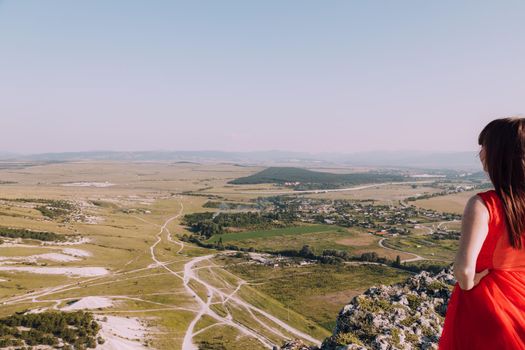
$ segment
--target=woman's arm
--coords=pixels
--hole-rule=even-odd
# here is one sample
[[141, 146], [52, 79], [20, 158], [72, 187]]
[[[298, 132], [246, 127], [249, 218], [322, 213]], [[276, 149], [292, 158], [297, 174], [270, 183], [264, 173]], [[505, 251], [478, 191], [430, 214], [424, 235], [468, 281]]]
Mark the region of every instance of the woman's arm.
[[484, 241], [488, 235], [489, 212], [483, 201], [479, 196], [475, 195], [468, 202], [465, 208], [462, 220], [461, 235], [459, 243], [459, 249], [456, 256], [454, 264], [454, 274], [461, 289], [469, 290], [475, 286], [483, 276], [487, 275], [488, 269], [476, 274], [475, 270], [476, 266], [476, 261]]

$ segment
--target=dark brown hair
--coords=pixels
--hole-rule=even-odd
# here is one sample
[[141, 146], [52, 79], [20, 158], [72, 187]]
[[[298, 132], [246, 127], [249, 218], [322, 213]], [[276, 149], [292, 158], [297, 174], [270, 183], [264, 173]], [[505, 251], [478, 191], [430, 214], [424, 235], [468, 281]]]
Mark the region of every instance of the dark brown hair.
[[522, 245], [521, 237], [525, 230], [525, 118], [505, 118], [493, 120], [480, 133], [478, 141], [483, 148], [485, 155], [484, 159], [489, 176], [496, 192], [502, 201], [505, 213], [507, 229], [511, 245], [515, 248], [521, 249]]

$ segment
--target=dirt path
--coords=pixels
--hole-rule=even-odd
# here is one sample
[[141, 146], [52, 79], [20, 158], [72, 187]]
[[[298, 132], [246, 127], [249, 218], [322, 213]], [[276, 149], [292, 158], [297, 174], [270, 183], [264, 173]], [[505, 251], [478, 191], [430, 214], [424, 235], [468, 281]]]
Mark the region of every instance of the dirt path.
[[[269, 313], [248, 303], [235, 295], [236, 293], [246, 282], [239, 279], [239, 283], [236, 287], [233, 292], [227, 293], [215, 287], [198, 276], [196, 265], [216, 256], [213, 254], [194, 258], [185, 265], [184, 282], [188, 292], [196, 298], [201, 307], [200, 311], [192, 321], [184, 337], [183, 350], [193, 350], [197, 349], [192, 340], [195, 334], [194, 327], [203, 315], [208, 315], [220, 322], [231, 326], [239, 330], [240, 332], [253, 337], [260, 341], [265, 346], [270, 349], [279, 344], [275, 344], [270, 341], [262, 334], [239, 323], [234, 321], [232, 315], [228, 312], [227, 316], [223, 317], [215, 313], [210, 307], [212, 298], [216, 296], [221, 298], [221, 304], [226, 305], [227, 302], [232, 303], [244, 309], [258, 323], [263, 327], [275, 335], [282, 338], [287, 339], [280, 330], [258, 318], [255, 313], [261, 314], [272, 322], [296, 337], [301, 338], [317, 345], [320, 345], [320, 341], [301, 331], [291, 326]], [[188, 283], [192, 279], [203, 285], [206, 289], [207, 293], [206, 300], [203, 299], [189, 287]]]
[[[198, 348], [193, 342], [193, 338], [195, 334], [194, 327], [204, 314], [216, 319], [221, 324], [225, 324], [231, 326], [239, 331], [243, 334], [250, 336], [260, 341], [267, 348], [272, 349], [274, 344], [271, 343], [268, 339], [243, 325], [234, 321], [229, 312], [227, 317], [223, 317], [214, 312], [210, 307], [212, 298], [217, 291], [214, 287], [199, 278], [193, 268], [195, 265], [205, 260], [212, 258], [214, 254], [195, 258], [186, 264], [184, 270], [184, 284], [187, 291], [196, 299], [199, 304], [200, 309], [188, 327], [183, 340], [183, 350], [197, 350]], [[207, 293], [206, 300], [203, 300], [189, 285], [190, 279], [193, 279], [205, 286]]]
[[461, 223], [461, 220], [449, 220], [451, 221], [446, 221], [440, 222], [437, 226], [438, 229], [442, 229], [442, 225], [447, 224], [454, 223], [456, 222]]
[[422, 260], [430, 260], [414, 253], [397, 249], [390, 248], [383, 245], [383, 241], [387, 239], [386, 238], [382, 238], [378, 241], [378, 245], [382, 248], [387, 249], [393, 251], [400, 252], [412, 255], [415, 257], [413, 258], [401, 260], [401, 263], [406, 262], [410, 262]]
[[[155, 252], [155, 248], [162, 240], [162, 234], [166, 231], [169, 235], [169, 231], [167, 228], [170, 222], [171, 222], [179, 217], [183, 214], [184, 207], [182, 201], [180, 201], [180, 209], [178, 214], [168, 218], [160, 228], [160, 229], [156, 236], [157, 238], [156, 242], [150, 247], [150, 254], [152, 259], [156, 264], [158, 266], [162, 267], [175, 276], [181, 279], [183, 278], [179, 273], [172, 270], [168, 267], [166, 263], [160, 261], [156, 256]], [[182, 242], [180, 242], [181, 247], [180, 252], [184, 246]]]
[[[259, 313], [291, 334], [306, 340], [320, 346], [320, 341], [303, 332], [298, 330], [263, 310], [256, 307], [246, 302], [235, 295], [236, 293], [246, 282], [241, 280], [233, 292], [227, 293], [213, 286], [198, 276], [196, 270], [200, 269], [196, 265], [216, 256], [213, 254], [193, 258], [184, 265], [183, 278], [180, 273], [172, 270], [163, 262], [158, 259], [155, 253], [156, 246], [161, 243], [163, 238], [162, 234], [166, 231], [168, 242], [179, 245], [178, 254], [184, 249], [184, 243], [172, 237], [171, 233], [167, 228], [168, 224], [182, 215], [184, 207], [180, 201], [181, 208], [178, 214], [166, 220], [157, 234], [157, 240], [150, 248], [151, 259], [158, 265], [162, 267], [175, 276], [183, 279], [184, 286], [186, 290], [198, 303], [199, 308], [194, 318], [190, 323], [185, 333], [182, 350], [196, 350], [197, 346], [193, 343], [193, 339], [196, 333], [194, 328], [203, 315], [208, 315], [220, 323], [233, 327], [241, 333], [254, 338], [261, 342], [266, 347], [270, 349], [279, 344], [273, 344], [267, 337], [253, 329], [247, 327], [241, 323], [235, 321], [229, 311], [226, 317], [221, 316], [210, 308], [214, 296], [220, 297], [223, 305], [227, 303], [233, 303], [243, 308], [262, 326], [274, 334], [285, 339], [284, 335], [279, 330], [256, 317], [254, 312]], [[192, 279], [204, 286], [207, 292], [205, 300], [189, 286]]]
[[[221, 267], [210, 262], [215, 254], [189, 258], [181, 255], [186, 245], [174, 236], [168, 228], [169, 224], [184, 214], [184, 206], [181, 199], [179, 213], [166, 219], [162, 225], [147, 221], [139, 217], [135, 218], [158, 228], [154, 242], [149, 247], [149, 254], [153, 262], [149, 266], [127, 271], [116, 271], [104, 276], [99, 276], [44, 289], [26, 294], [2, 300], [2, 305], [32, 302], [36, 304], [53, 303], [49, 308], [59, 310], [64, 303], [79, 298], [57, 298], [43, 299], [54, 294], [80, 289], [89, 286], [108, 284], [123, 280], [134, 278], [141, 278], [155, 274], [171, 275], [183, 281], [184, 290], [173, 292], [189, 294], [196, 302], [195, 308], [156, 302], [151, 301], [138, 296], [118, 295], [100, 295], [96, 297], [114, 300], [126, 300], [149, 303], [153, 307], [146, 311], [165, 310], [171, 310], [175, 312], [179, 310], [194, 312], [195, 316], [187, 327], [183, 340], [182, 350], [195, 350], [199, 348], [194, 343], [195, 336], [203, 332], [203, 328], [196, 332], [195, 327], [204, 315], [213, 318], [217, 323], [206, 328], [221, 325], [226, 325], [235, 329], [241, 334], [257, 340], [265, 347], [270, 349], [293, 337], [299, 338], [320, 346], [320, 341], [280, 320], [280, 319], [240, 298], [237, 293], [247, 282], [235, 276], [234, 281], [225, 278], [215, 271]], [[181, 259], [162, 261], [157, 254], [156, 250], [161, 243], [175, 244], [179, 247], [175, 255]], [[252, 319], [259, 327], [244, 324], [235, 318], [229, 311], [229, 306], [242, 310], [244, 316]], [[215, 282], [222, 284], [228, 288], [217, 288], [199, 275], [199, 271], [208, 269]], [[134, 277], [129, 275], [134, 273], [154, 269], [160, 267], [166, 272], [148, 274]], [[225, 316], [217, 314], [211, 307], [215, 304], [222, 304], [227, 313]], [[183, 271], [177, 271], [170, 267], [172, 263], [185, 261]], [[206, 295], [199, 294], [191, 287], [195, 283], [200, 284], [206, 292]], [[113, 310], [112, 312], [121, 312], [130, 313], [136, 310]], [[98, 314], [104, 314], [103, 310], [92, 310]], [[199, 265], [208, 262], [204, 267]], [[277, 338], [279, 344], [274, 343]]]
[[[406, 262], [411, 262], [423, 260], [436, 260], [434, 259], [426, 258], [414, 253], [397, 249], [391, 248], [384, 245], [383, 246], [383, 242], [388, 238], [382, 238], [378, 241], [378, 245], [382, 248], [415, 256], [413, 258], [401, 260], [401, 263]], [[448, 221], [444, 221], [440, 222], [436, 225], [432, 225], [432, 228], [424, 225], [417, 225], [415, 228], [428, 230], [427, 235], [431, 235], [434, 233], [434, 229], [441, 229], [442, 225], [449, 224], [447, 223], [461, 222], [461, 220], [452, 220]], [[427, 242], [430, 243], [432, 242]]]
[[[183, 279], [185, 290], [197, 300], [199, 308], [195, 317], [187, 328], [183, 342], [182, 350], [197, 350], [197, 347], [193, 343], [194, 327], [205, 313], [218, 321], [218, 322], [226, 324], [235, 328], [244, 334], [256, 338], [269, 349], [273, 348], [273, 344], [264, 337], [241, 324], [235, 322], [231, 319], [219, 316], [210, 307], [211, 302], [213, 295], [212, 287], [205, 282], [197, 278], [193, 270], [193, 266], [204, 260], [209, 259], [215, 255], [208, 255], [194, 258], [185, 264], [183, 276], [178, 272], [174, 271], [168, 267], [166, 263], [159, 260], [155, 253], [155, 249], [158, 244], [162, 242], [162, 234], [166, 231], [168, 242], [179, 245], [179, 249], [178, 253], [180, 253], [184, 247], [184, 243], [171, 237], [171, 233], [167, 228], [168, 224], [179, 217], [183, 214], [184, 207], [181, 200], [180, 204], [181, 208], [178, 214], [168, 218], [161, 227], [156, 236], [157, 240], [150, 247], [150, 255], [155, 264], [165, 269], [170, 273], [178, 278]], [[206, 286], [208, 293], [208, 298], [204, 302], [193, 289], [189, 285], [190, 279], [194, 279]]]

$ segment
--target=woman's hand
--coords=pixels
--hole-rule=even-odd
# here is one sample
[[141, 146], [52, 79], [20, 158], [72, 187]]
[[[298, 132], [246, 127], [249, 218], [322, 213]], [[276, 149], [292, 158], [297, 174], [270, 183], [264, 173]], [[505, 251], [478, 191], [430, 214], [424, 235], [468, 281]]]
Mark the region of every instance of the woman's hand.
[[461, 286], [464, 283], [460, 283], [458, 280], [458, 284], [460, 284], [460, 288], [467, 291], [470, 290], [476, 286], [481, 280], [484, 277], [489, 273], [489, 269], [486, 269], [482, 271], [474, 274], [473, 279], [470, 279], [471, 282], [469, 284], [467, 281], [466, 285]]
[[479, 283], [481, 279], [489, 273], [489, 269], [486, 269], [480, 272], [475, 274], [474, 277], [474, 286], [475, 286]]

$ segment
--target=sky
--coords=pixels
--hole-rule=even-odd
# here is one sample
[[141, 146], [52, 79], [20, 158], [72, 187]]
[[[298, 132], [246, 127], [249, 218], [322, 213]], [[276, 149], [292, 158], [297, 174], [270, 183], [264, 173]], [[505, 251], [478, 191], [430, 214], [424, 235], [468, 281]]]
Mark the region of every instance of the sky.
[[477, 134], [493, 118], [525, 114], [525, 25], [525, 1], [394, 1], [226, 0], [178, 1], [92, 0], [88, 1], [52, 0], [0, 0], [0, 151], [23, 153], [106, 150], [212, 150], [235, 151], [276, 150], [347, 153], [388, 150], [414, 150], [445, 152], [478, 150]]

